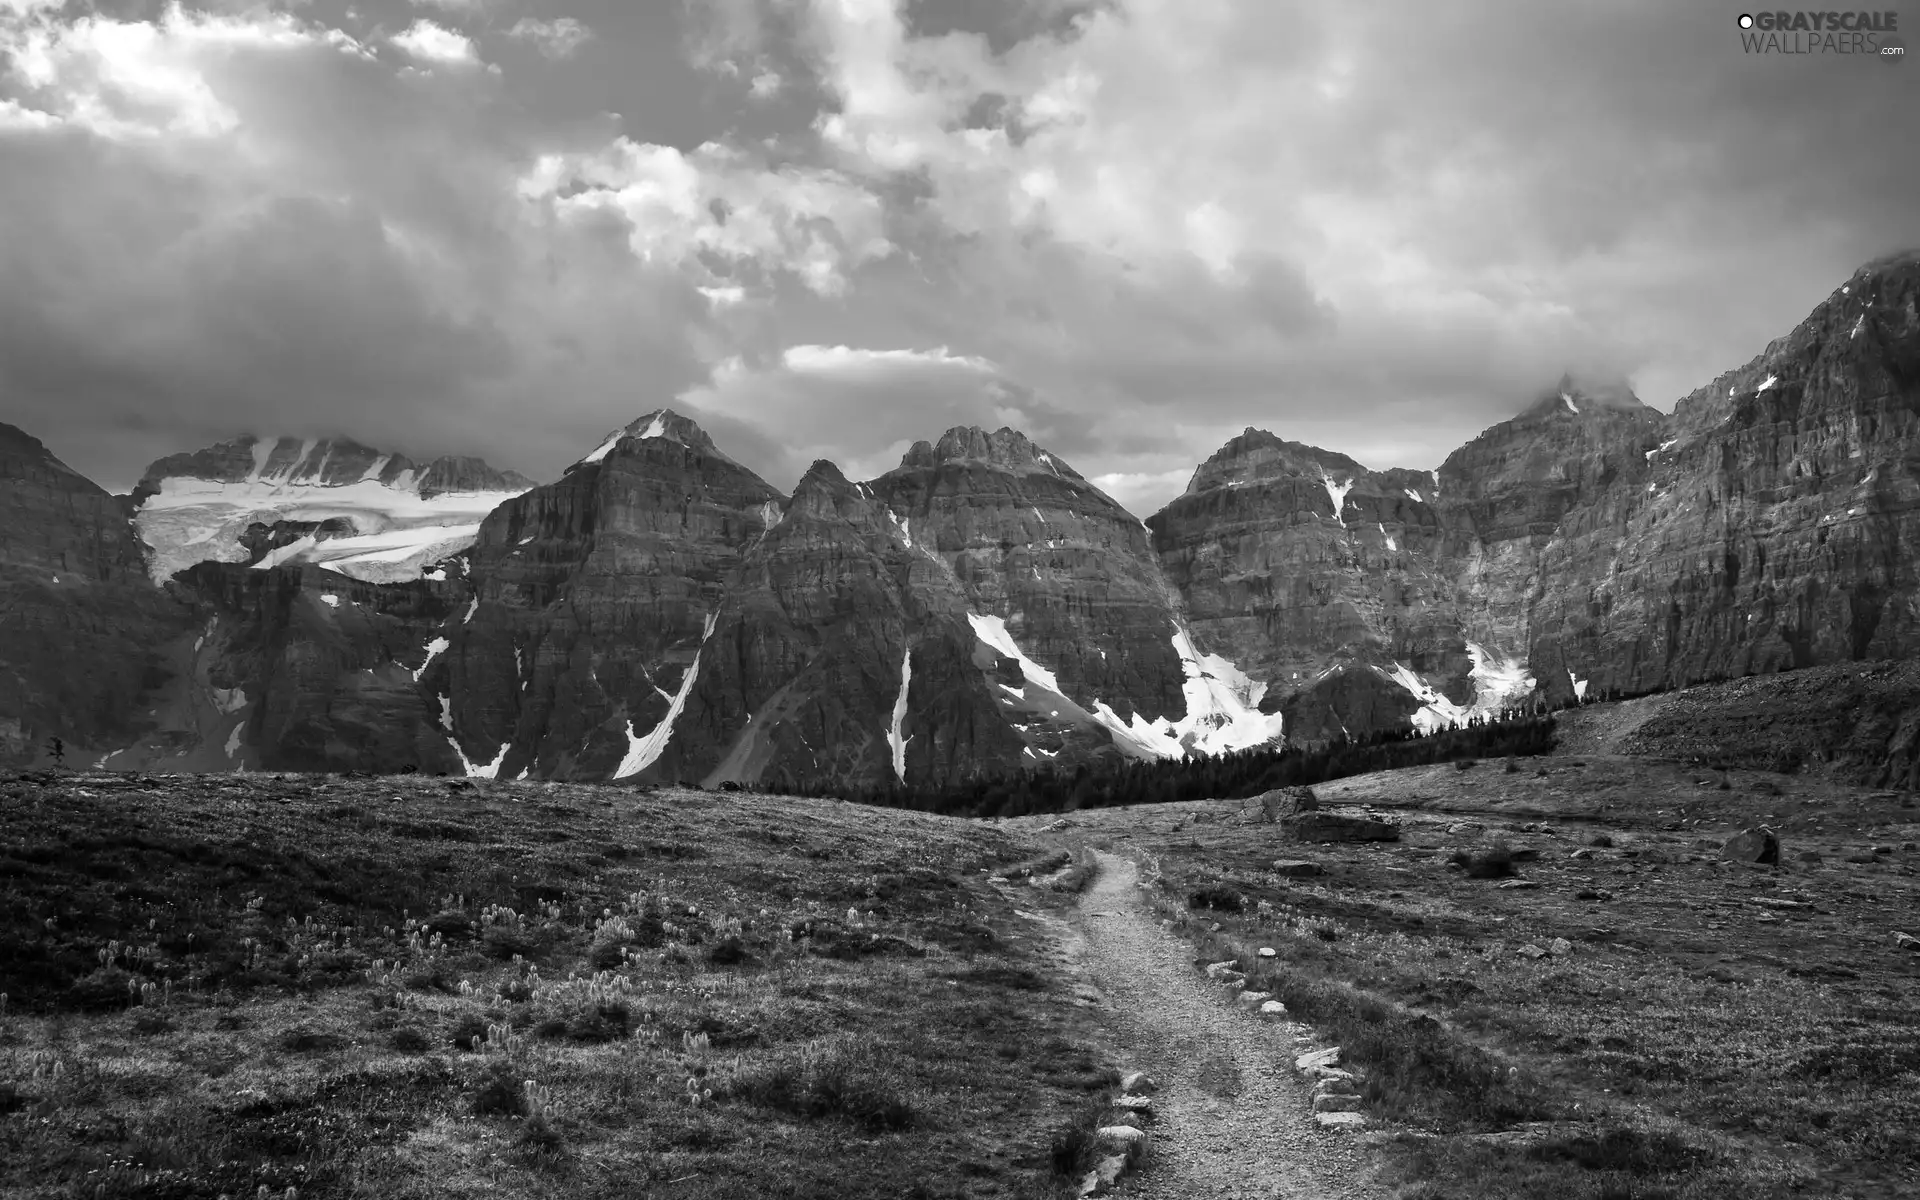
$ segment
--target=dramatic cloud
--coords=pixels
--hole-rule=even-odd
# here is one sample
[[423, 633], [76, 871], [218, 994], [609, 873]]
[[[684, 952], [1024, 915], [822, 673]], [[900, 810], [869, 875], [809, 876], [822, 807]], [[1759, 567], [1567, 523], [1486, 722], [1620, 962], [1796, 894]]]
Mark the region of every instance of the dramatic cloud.
[[392, 44], [414, 57], [432, 62], [469, 64], [477, 63], [478, 57], [471, 40], [461, 34], [426, 20], [417, 20], [404, 32], [392, 38]]
[[832, 458], [851, 478], [871, 478], [894, 468], [914, 441], [936, 439], [945, 429], [964, 424], [1011, 425], [1045, 441], [1055, 430], [1056, 412], [985, 359], [951, 353], [943, 346], [924, 351], [802, 344], [788, 347], [775, 360], [753, 367], [737, 359], [722, 364], [707, 383], [684, 394], [679, 404], [728, 446], [741, 446], [740, 455], [789, 487], [815, 459]]
[[570, 57], [591, 37], [591, 30], [580, 21], [570, 18], [545, 20], [523, 16], [508, 31], [508, 36], [534, 45], [547, 57], [558, 60]]
[[345, 433], [415, 452], [467, 451], [550, 476], [616, 423], [675, 402], [783, 489], [817, 456], [870, 475], [952, 424], [1017, 425], [1143, 513], [1179, 491], [1195, 464], [1248, 424], [1343, 450], [1373, 465], [1433, 466], [1453, 445], [1513, 411], [1564, 369], [1626, 374], [1662, 408], [1783, 332], [1863, 260], [1920, 241], [1920, 128], [1893, 115], [1920, 107], [1920, 74], [1866, 59], [1746, 56], [1727, 12], [1654, 3], [1306, 5], [1277, 0], [706, 0], [697, 6], [447, 0], [124, 6], [118, 17], [29, 0], [0, 0], [0, 406], [81, 468], [122, 487], [145, 459], [250, 428]]

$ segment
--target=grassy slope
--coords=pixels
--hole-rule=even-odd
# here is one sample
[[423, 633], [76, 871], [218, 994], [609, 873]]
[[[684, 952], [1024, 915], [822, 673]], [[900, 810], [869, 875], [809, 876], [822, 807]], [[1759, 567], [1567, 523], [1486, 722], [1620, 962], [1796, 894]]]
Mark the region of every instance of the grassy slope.
[[745, 795], [486, 782], [464, 792], [421, 778], [90, 776], [0, 783], [0, 1049], [0, 1195], [212, 1198], [297, 1187], [300, 1196], [1015, 1197], [1056, 1194], [1051, 1138], [1115, 1077], [1084, 1036], [1083, 1016], [981, 870], [1034, 853], [994, 829], [912, 814]]
[[[1893, 942], [1920, 910], [1920, 816], [1897, 795], [1753, 772], [1721, 774], [1634, 759], [1557, 757], [1473, 768], [1427, 767], [1344, 780], [1316, 788], [1324, 804], [1369, 804], [1406, 824], [1401, 844], [1303, 846], [1245, 815], [1243, 801], [1079, 812], [1060, 836], [1114, 847], [1158, 866], [1161, 902], [1196, 939], [1196, 962], [1239, 958], [1251, 979], [1366, 1066], [1369, 1113], [1385, 1120], [1401, 1199], [1534, 1197], [1908, 1196], [1920, 1193], [1920, 960]], [[1502, 838], [1541, 856], [1515, 868], [1534, 887], [1514, 890], [1448, 865], [1453, 850], [1485, 851]], [[1767, 869], [1719, 862], [1716, 849], [1727, 834], [1762, 820], [1780, 832], [1786, 865]], [[1318, 878], [1282, 878], [1268, 868], [1274, 858], [1311, 858], [1328, 871]], [[1571, 952], [1532, 959], [1519, 950], [1565, 938]], [[1876, 843], [1893, 847], [1867, 864], [1845, 861]], [[1025, 832], [1048, 818], [1007, 823]]]

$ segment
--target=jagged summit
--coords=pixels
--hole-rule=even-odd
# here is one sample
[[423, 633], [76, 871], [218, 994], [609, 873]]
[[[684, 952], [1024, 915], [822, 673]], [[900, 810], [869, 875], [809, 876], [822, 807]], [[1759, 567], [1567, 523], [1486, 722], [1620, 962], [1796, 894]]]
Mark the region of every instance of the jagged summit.
[[1303, 478], [1317, 481], [1332, 475], [1348, 481], [1368, 473], [1367, 468], [1345, 454], [1281, 438], [1268, 431], [1250, 427], [1231, 439], [1196, 469], [1184, 494], [1193, 495], [1218, 487], [1242, 487], [1284, 478]]
[[340, 487], [369, 482], [426, 497], [452, 492], [518, 492], [534, 486], [534, 481], [512, 470], [498, 470], [476, 456], [441, 456], [423, 465], [405, 455], [379, 451], [349, 438], [264, 437], [248, 434], [201, 449], [163, 457], [150, 464], [130, 497], [136, 507], [164, 490], [167, 480], [193, 480], [221, 484], [248, 484], [263, 489], [307, 486]]
[[[210, 763], [255, 769], [446, 769], [496, 777], [734, 781], [766, 787], [942, 783], [1028, 768], [1259, 745], [1282, 732], [1305, 743], [1387, 729], [1430, 728], [1526, 705], [1805, 666], [1920, 655], [1920, 590], [1903, 549], [1920, 541], [1920, 398], [1920, 255], [1894, 255], [1849, 278], [1788, 334], [1663, 417], [1617, 381], [1570, 372], [1450, 456], [1438, 472], [1368, 470], [1350, 457], [1249, 428], [1201, 465], [1188, 492], [1143, 523], [1018, 430], [959, 427], [914, 446], [897, 469], [854, 483], [832, 462], [815, 462], [790, 499], [717, 451], [693, 421], [661, 408], [611, 433], [585, 467], [482, 512], [456, 512], [472, 462], [412, 466], [345, 440], [240, 439], [191, 456], [153, 478], [141, 520], [200, 565], [163, 592], [144, 582], [123, 514], [22, 436], [0, 428], [0, 575], [34, 610], [30, 637], [0, 638], [0, 669], [29, 681], [22, 737], [56, 729], [68, 684], [167, 644], [180, 659], [179, 719], [136, 755], [122, 739], [132, 717], [154, 710], [133, 676], [117, 675], [85, 740], [120, 766]], [[100, 641], [62, 605], [131, 561], [129, 588], [197, 604], [196, 633]], [[0, 759], [9, 754], [7, 704], [20, 690], [0, 687]], [[363, 574], [260, 570], [289, 561]]]
[[956, 426], [944, 432], [937, 442], [916, 441], [903, 457], [900, 469], [923, 469], [954, 461], [975, 461], [1013, 471], [1039, 471], [1077, 480], [1083, 478], [1062, 460], [1036, 445], [1023, 433], [1006, 426], [990, 433], [976, 426]]
[[1567, 417], [1592, 416], [1608, 412], [1656, 412], [1639, 399], [1625, 380], [1585, 379], [1568, 372], [1563, 374], [1557, 383], [1539, 393], [1534, 401], [1520, 416], [1525, 417]]
[[247, 562], [267, 566], [311, 561], [370, 582], [417, 577], [428, 565], [470, 546], [481, 518], [503, 500], [536, 486], [518, 472], [498, 470], [476, 456], [442, 456], [422, 465], [404, 455], [382, 452], [349, 439], [245, 436], [153, 462], [130, 497], [139, 533], [151, 549], [151, 569], [156, 582], [201, 561]]
[[626, 438], [645, 439], [661, 438], [675, 442], [730, 463], [735, 462], [720, 450], [707, 433], [693, 420], [666, 407], [645, 414], [626, 425], [612, 431], [588, 454], [567, 469], [571, 471], [587, 465], [602, 462]]
[[1879, 257], [1864, 264], [1855, 271], [1853, 278], [1857, 279], [1868, 276], [1893, 273], [1904, 269], [1920, 267], [1920, 246], [1893, 252]]

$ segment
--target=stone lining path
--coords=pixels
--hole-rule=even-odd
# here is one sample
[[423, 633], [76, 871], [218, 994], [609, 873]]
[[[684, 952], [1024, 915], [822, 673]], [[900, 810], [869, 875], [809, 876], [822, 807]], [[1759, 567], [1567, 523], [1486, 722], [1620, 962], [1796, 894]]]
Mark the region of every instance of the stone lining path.
[[1298, 1039], [1305, 1029], [1292, 1021], [1268, 1023], [1238, 1008], [1191, 965], [1191, 944], [1162, 928], [1138, 886], [1138, 868], [1127, 858], [1100, 853], [1100, 873], [1081, 900], [1075, 919], [1081, 936], [1068, 942], [1098, 992], [1122, 1060], [1157, 1079], [1148, 1168], [1119, 1187], [1120, 1196], [1171, 1200], [1371, 1200], [1381, 1194], [1364, 1181], [1370, 1157], [1348, 1136], [1316, 1129], [1311, 1114], [1311, 1087], [1291, 1071], [1292, 1060], [1311, 1045]]

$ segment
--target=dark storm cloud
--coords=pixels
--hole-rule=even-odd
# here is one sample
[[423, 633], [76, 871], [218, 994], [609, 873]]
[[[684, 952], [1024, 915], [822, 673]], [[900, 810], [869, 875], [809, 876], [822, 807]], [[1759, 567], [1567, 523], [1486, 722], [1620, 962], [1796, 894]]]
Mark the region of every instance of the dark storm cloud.
[[[726, 448], [783, 489], [818, 455], [865, 475], [890, 467], [905, 444], [956, 423], [1018, 424], [1140, 510], [1162, 503], [1221, 441], [1249, 423], [1343, 450], [1372, 465], [1427, 466], [1566, 370], [1628, 375], [1660, 407], [1779, 336], [1862, 261], [1920, 240], [1920, 72], [1856, 58], [1747, 56], [1729, 9], [1651, 3], [1303, 5], [1269, 0], [911, 0], [713, 0], [693, 5], [404, 3], [195, 6], [182, 16], [127, 0], [104, 11], [148, 26], [0, 16], [8, 65], [0, 76], [0, 417], [26, 425], [80, 468], [122, 487], [153, 456], [240, 431], [341, 432], [415, 453], [469, 452], [550, 477], [608, 429], [663, 403], [697, 412]], [[562, 62], [511, 31], [528, 15], [586, 30]], [[431, 40], [395, 40], [418, 19], [435, 23]]]

